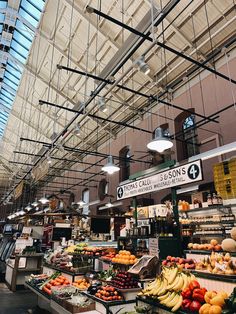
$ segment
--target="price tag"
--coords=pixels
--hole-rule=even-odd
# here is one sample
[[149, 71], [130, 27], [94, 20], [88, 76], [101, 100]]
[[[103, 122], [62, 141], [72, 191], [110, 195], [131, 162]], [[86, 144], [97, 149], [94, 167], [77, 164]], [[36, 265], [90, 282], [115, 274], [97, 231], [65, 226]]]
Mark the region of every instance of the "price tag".
[[158, 238], [149, 238], [149, 255], [155, 256], [159, 257], [159, 242]]

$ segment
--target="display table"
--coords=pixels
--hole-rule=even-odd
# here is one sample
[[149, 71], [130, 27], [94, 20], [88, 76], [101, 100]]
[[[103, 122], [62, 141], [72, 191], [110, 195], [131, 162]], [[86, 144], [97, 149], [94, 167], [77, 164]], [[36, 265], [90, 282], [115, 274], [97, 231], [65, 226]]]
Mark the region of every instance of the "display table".
[[[25, 287], [29, 289], [34, 293], [37, 295], [37, 299], [38, 305], [40, 308], [48, 311], [54, 314], [70, 314], [72, 313], [64, 308], [54, 300], [52, 300], [50, 296], [46, 294], [42, 291], [34, 286], [26, 282], [25, 285]], [[90, 311], [79, 312], [77, 313], [96, 314], [101, 314], [104, 312], [100, 312], [97, 310], [94, 310]]]
[[29, 254], [21, 255], [16, 255], [14, 259], [9, 259], [6, 266], [6, 270], [5, 279], [6, 283], [10, 290], [14, 292], [16, 291], [17, 284], [18, 285], [24, 285], [25, 281], [25, 277], [26, 275], [30, 275], [31, 273], [35, 274], [41, 272], [42, 263], [43, 257], [44, 255], [40, 253], [35, 253], [37, 254], [27, 255]]

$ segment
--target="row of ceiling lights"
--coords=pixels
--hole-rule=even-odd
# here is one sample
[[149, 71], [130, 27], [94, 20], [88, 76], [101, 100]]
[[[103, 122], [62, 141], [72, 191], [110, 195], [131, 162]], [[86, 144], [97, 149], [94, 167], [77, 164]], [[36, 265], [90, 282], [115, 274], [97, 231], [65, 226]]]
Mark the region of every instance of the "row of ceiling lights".
[[[160, 128], [155, 129], [155, 135], [153, 140], [147, 144], [147, 148], [154, 151], [161, 153], [165, 150], [170, 148], [174, 145], [167, 136], [163, 134], [163, 130]], [[108, 162], [100, 169], [110, 175], [114, 174], [120, 170], [120, 167], [114, 164], [112, 155], [108, 155]], [[147, 75], [150, 71], [148, 64], [144, 61], [144, 56], [142, 56], [134, 62], [138, 67], [140, 71]], [[100, 97], [97, 104], [99, 111], [106, 112], [108, 108], [107, 108], [104, 97]], [[13, 219], [18, 216], [24, 215], [26, 212], [22, 209], [8, 216], [8, 219]], [[73, 133], [76, 135], [80, 135], [80, 131], [81, 129], [79, 123], [77, 123]], [[50, 201], [44, 196], [38, 201], [43, 205], [47, 204]], [[48, 154], [47, 159], [48, 164], [52, 164], [52, 158]], [[29, 212], [32, 208], [29, 203], [24, 209]], [[84, 201], [80, 200], [77, 204], [81, 207], [85, 205]], [[36, 200], [32, 205], [37, 209], [39, 204]]]

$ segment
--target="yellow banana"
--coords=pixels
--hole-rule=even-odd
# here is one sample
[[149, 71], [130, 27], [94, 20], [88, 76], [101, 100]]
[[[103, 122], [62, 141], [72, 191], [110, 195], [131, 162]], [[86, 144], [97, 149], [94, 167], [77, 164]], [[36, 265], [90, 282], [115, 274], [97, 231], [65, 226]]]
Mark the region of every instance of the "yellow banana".
[[180, 274], [179, 279], [177, 283], [172, 289], [176, 291], [182, 290], [180, 289], [183, 287], [184, 281], [182, 275], [181, 276]]
[[168, 290], [172, 290], [175, 285], [179, 282], [180, 275], [176, 276], [176, 277], [172, 284], [169, 284], [167, 287]]
[[167, 307], [172, 308], [174, 305], [175, 307], [175, 304], [179, 301], [179, 297], [181, 297], [177, 294], [176, 293], [174, 297], [169, 303], [168, 301]]
[[162, 288], [159, 290], [157, 295], [160, 296], [166, 293], [167, 289], [167, 285], [168, 283], [166, 279], [164, 277], [163, 283], [164, 281]]
[[178, 302], [176, 304], [171, 310], [172, 312], [176, 312], [181, 306], [183, 301], [183, 298], [180, 294]]
[[168, 284], [171, 285], [174, 281], [176, 277], [178, 272], [178, 268], [176, 267], [174, 268], [173, 268], [168, 278]]
[[183, 290], [187, 288], [189, 284], [188, 281], [188, 276], [186, 274], [182, 273], [182, 277], [184, 281], [182, 289]]
[[168, 298], [165, 299], [159, 302], [164, 305], [165, 305], [171, 301], [174, 297], [175, 296], [175, 292], [174, 291], [170, 293], [168, 297]]
[[158, 297], [159, 302], [160, 301], [164, 301], [167, 297], [170, 297], [168, 296], [172, 293], [168, 292], [167, 293], [163, 295]]

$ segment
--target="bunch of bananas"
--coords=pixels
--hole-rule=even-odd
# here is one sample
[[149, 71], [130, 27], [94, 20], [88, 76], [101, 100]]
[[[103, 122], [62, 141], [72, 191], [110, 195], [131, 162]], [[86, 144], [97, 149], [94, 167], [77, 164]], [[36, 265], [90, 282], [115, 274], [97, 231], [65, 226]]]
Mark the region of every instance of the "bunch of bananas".
[[170, 308], [172, 312], [176, 311], [181, 307], [183, 299], [180, 293], [183, 290], [188, 287], [189, 283], [193, 280], [195, 280], [195, 276], [191, 274], [186, 274], [179, 270], [178, 267], [172, 267], [170, 268], [164, 267], [161, 274], [141, 292], [138, 294], [141, 295], [151, 297], [158, 300], [162, 304]]

